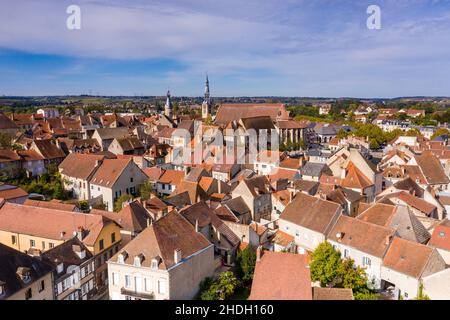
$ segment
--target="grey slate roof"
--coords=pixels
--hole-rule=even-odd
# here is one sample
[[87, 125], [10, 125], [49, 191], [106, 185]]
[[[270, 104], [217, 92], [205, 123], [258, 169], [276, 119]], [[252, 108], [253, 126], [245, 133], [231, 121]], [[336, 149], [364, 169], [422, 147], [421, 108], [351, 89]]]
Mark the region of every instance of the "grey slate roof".
[[307, 162], [301, 169], [300, 171], [302, 175], [312, 176], [315, 177], [319, 177], [323, 171], [327, 170], [328, 168], [328, 166], [327, 165], [323, 163], [319, 163]]
[[[12, 295], [19, 291], [23, 288], [28, 286], [31, 283], [41, 278], [53, 270], [52, 266], [33, 257], [2, 244], [0, 244], [0, 283], [4, 284], [5, 295], [0, 296], [0, 300]], [[25, 284], [17, 275], [18, 268], [28, 268], [30, 272], [31, 280], [30, 282]]]

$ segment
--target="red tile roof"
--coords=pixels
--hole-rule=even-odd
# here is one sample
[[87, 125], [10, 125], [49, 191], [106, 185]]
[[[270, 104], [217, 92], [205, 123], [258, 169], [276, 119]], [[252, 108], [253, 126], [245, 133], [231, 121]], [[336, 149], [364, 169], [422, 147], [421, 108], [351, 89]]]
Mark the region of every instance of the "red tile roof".
[[29, 206], [45, 208], [59, 210], [72, 212], [76, 211], [76, 205], [74, 204], [67, 204], [57, 201], [59, 200], [53, 201], [42, 201], [36, 200], [28, 199], [22, 204]]
[[431, 238], [428, 245], [438, 248], [450, 251], [450, 222], [447, 218], [440, 223], [440, 224], [436, 226], [434, 230]]
[[308, 195], [300, 192], [296, 194], [296, 195], [292, 202], [285, 208], [280, 217], [282, 219], [298, 225], [324, 234], [330, 226], [333, 220], [341, 211], [339, 204]]
[[106, 187], [112, 187], [116, 181], [130, 162], [134, 162], [130, 159], [104, 159], [101, 165], [92, 177], [90, 181], [92, 184], [99, 185]]
[[101, 231], [106, 224], [111, 223], [111, 220], [101, 217], [103, 216], [58, 210], [40, 207], [29, 206], [10, 203], [5, 203], [0, 209], [0, 230], [36, 236], [49, 239], [60, 240], [67, 240], [72, 238], [74, 231], [81, 227], [88, 231], [87, 235], [82, 242], [89, 246], [93, 246]]
[[167, 170], [159, 177], [158, 182], [161, 183], [166, 184], [177, 185], [181, 182], [184, 177], [184, 171], [174, 170]]
[[67, 176], [80, 179], [87, 180], [101, 164], [105, 157], [102, 155], [80, 154], [78, 153], [70, 153], [63, 161], [59, 166], [60, 173]]
[[421, 276], [433, 252], [433, 248], [421, 244], [397, 237], [395, 237], [383, 260], [383, 265], [397, 271], [417, 279]]
[[435, 209], [436, 211], [436, 206], [435, 206], [420, 198], [414, 196], [404, 191], [398, 195], [398, 199], [405, 202], [406, 203], [410, 206], [418, 210], [419, 210], [427, 215], [430, 215]]
[[352, 162], [350, 162], [347, 167], [348, 172], [346, 176], [343, 180], [342, 182], [342, 186], [345, 187], [355, 189], [364, 189], [374, 184], [355, 166]]
[[[331, 230], [328, 235], [328, 239], [356, 249], [363, 252], [370, 254], [377, 257], [383, 257], [395, 233], [393, 229], [366, 222], [359, 219], [353, 218], [347, 216], [341, 215]], [[338, 238], [338, 234], [340, 234], [341, 238]]]
[[[0, 198], [7, 199], [5, 200], [10, 200], [18, 198], [27, 197], [28, 195], [28, 193], [19, 187], [12, 186], [9, 188], [0, 188]], [[0, 187], [4, 187], [5, 186], [0, 186]]]
[[212, 245], [201, 232], [196, 232], [194, 227], [183, 217], [178, 213], [173, 211], [161, 218], [145, 229], [134, 239], [119, 251], [115, 256], [111, 258], [111, 261], [117, 261], [117, 256], [125, 251], [128, 255], [124, 262], [132, 265], [135, 257], [142, 254], [145, 258], [142, 262], [142, 267], [150, 267], [152, 259], [156, 258], [160, 260], [159, 268], [165, 270], [175, 265], [174, 256], [175, 249], [181, 250], [181, 258], [183, 259], [192, 255]]
[[287, 120], [289, 117], [288, 113], [284, 104], [247, 104], [223, 104], [218, 108], [215, 120], [216, 123], [220, 125], [225, 125], [232, 121], [238, 121], [244, 118], [254, 117], [269, 116], [274, 122], [278, 118], [281, 120]]
[[382, 226], [389, 227], [389, 226], [394, 215], [396, 210], [396, 206], [385, 204], [380, 203], [376, 203], [367, 209], [357, 216], [357, 219]]
[[163, 169], [160, 168], [155, 166], [156, 167], [148, 167], [143, 169], [143, 171], [150, 180], [151, 181], [157, 181], [162, 174], [163, 173]]
[[16, 151], [8, 149], [0, 149], [0, 162], [5, 162], [20, 161], [21, 159], [17, 153]]
[[428, 151], [424, 151], [421, 155], [415, 157], [417, 163], [421, 169], [426, 179], [429, 184], [448, 184], [450, 181], [444, 171], [440, 162], [436, 156], [432, 152]]
[[253, 281], [249, 300], [312, 300], [312, 293], [310, 272], [306, 255], [287, 253], [264, 251], [260, 260], [256, 263]]

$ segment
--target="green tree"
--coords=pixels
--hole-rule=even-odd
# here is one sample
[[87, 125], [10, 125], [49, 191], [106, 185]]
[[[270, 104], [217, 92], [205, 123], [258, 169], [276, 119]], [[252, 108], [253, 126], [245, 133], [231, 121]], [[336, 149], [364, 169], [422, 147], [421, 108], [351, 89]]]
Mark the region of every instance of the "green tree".
[[88, 210], [89, 209], [89, 205], [87, 201], [86, 200], [82, 200], [78, 202], [77, 206], [80, 210], [84, 212]]
[[232, 271], [228, 271], [220, 274], [218, 278], [214, 281], [206, 280], [208, 282], [202, 284], [203, 288], [203, 292], [201, 292], [200, 298], [203, 300], [224, 300], [230, 298], [234, 293], [236, 289], [240, 284], [239, 280], [236, 277]]
[[362, 268], [358, 266], [354, 267], [354, 260], [350, 259], [343, 259], [338, 270], [340, 283], [336, 285], [337, 287], [350, 288], [353, 290], [355, 300], [377, 300], [377, 295], [372, 292], [367, 286], [368, 280], [367, 276], [365, 272]]
[[337, 134], [337, 137], [339, 140], [347, 138], [349, 134], [350, 133], [343, 129], [340, 129]]
[[411, 128], [413, 129], [409, 129], [406, 133], [406, 136], [421, 136], [421, 135], [420, 131], [416, 128]]
[[312, 254], [310, 265], [311, 279], [314, 281], [319, 281], [322, 287], [332, 282], [336, 279], [339, 274], [340, 260], [340, 253], [333, 249], [332, 245], [328, 242], [324, 242], [319, 244]]
[[117, 199], [114, 204], [114, 211], [119, 212], [122, 208], [124, 202], [134, 199], [133, 198], [132, 196], [128, 194], [124, 194]]
[[238, 274], [244, 282], [250, 282], [253, 278], [254, 271], [256, 262], [256, 252], [249, 246], [247, 246], [244, 250], [238, 253], [237, 258], [238, 270]]
[[216, 293], [211, 291], [210, 288], [214, 282], [214, 279], [210, 277], [207, 277], [203, 280], [202, 280], [199, 286], [200, 288], [199, 294], [199, 298], [202, 300], [215, 300], [218, 298], [217, 297]]
[[432, 140], [441, 135], [445, 135], [450, 136], [450, 134], [449, 130], [448, 130], [444, 128], [440, 128], [438, 129], [437, 129], [435, 133], [431, 136], [431, 140]]
[[430, 297], [423, 292], [424, 288], [423, 283], [420, 283], [419, 287], [418, 294], [414, 299], [415, 300], [430, 300]]
[[384, 136], [385, 136], [387, 142], [391, 141], [404, 134], [404, 131], [398, 128], [392, 131], [388, 132], [384, 132]]
[[0, 132], [0, 148], [3, 149], [10, 149], [12, 145], [11, 143], [11, 139], [12, 140], [10, 135], [6, 133], [2, 132]]
[[380, 147], [380, 145], [376, 138], [370, 138], [369, 141], [369, 145], [371, 149], [379, 149]]
[[139, 193], [140, 196], [143, 201], [150, 199], [153, 189], [151, 182], [148, 181], [146, 182], [140, 186]]
[[208, 125], [212, 125], [213, 123], [212, 117], [209, 113], [207, 117], [205, 120], [205, 124]]
[[379, 297], [369, 289], [367, 275], [363, 269], [354, 265], [354, 261], [351, 259], [342, 259], [340, 253], [336, 250], [327, 242], [322, 242], [312, 254], [312, 258], [310, 264], [311, 279], [314, 281], [319, 281], [322, 287], [328, 286], [330, 287], [347, 288], [351, 288], [356, 300], [374, 300]]

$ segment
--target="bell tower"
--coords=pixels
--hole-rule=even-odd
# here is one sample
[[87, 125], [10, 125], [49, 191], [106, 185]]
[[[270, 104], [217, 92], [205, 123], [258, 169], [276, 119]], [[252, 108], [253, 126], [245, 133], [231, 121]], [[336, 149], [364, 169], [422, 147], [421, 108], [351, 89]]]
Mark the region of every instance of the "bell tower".
[[210, 114], [211, 116], [212, 104], [210, 96], [209, 83], [208, 75], [206, 75], [205, 89], [204, 94], [204, 100], [202, 104], [202, 118], [203, 120], [207, 119], [207, 118]]
[[170, 90], [167, 91], [167, 96], [165, 105], [164, 109], [164, 113], [167, 117], [171, 119], [173, 115], [172, 110], [173, 112], [173, 108], [171, 100]]

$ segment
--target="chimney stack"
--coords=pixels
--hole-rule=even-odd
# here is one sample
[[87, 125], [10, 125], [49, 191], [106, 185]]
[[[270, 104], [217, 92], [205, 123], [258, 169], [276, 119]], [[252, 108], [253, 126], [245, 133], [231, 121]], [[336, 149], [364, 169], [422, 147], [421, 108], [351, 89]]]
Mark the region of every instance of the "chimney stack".
[[385, 243], [387, 245], [389, 245], [391, 238], [391, 236], [386, 236]]
[[199, 232], [199, 226], [198, 219], [196, 219], [195, 222], [195, 231], [198, 232]]
[[256, 260], [258, 263], [261, 259], [263, 253], [262, 252], [262, 247], [260, 246], [258, 246], [256, 252]]
[[176, 264], [180, 262], [181, 260], [181, 249], [175, 249], [174, 252], [174, 263]]
[[83, 239], [84, 231], [82, 226], [78, 227], [77, 232], [77, 237], [81, 242]]

